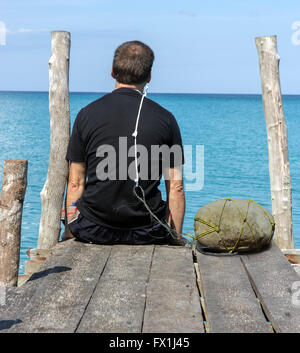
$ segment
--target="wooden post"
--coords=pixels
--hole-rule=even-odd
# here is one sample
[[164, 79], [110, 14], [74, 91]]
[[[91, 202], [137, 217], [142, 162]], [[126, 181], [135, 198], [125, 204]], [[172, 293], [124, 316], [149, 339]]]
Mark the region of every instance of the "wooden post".
[[275, 229], [274, 240], [280, 248], [294, 248], [294, 242], [292, 230], [292, 209], [291, 186], [288, 148], [287, 129], [284, 114], [281, 92], [279, 72], [279, 62], [280, 58], [277, 52], [277, 36], [268, 36], [266, 37], [259, 37], [255, 39], [257, 49], [259, 58], [263, 100], [267, 132], [269, 157], [269, 166], [270, 182], [272, 202], [272, 211], [276, 224]]
[[27, 183], [27, 178], [28, 160], [10, 160], [4, 162], [2, 190], [0, 204], [0, 284], [9, 287], [17, 286], [19, 266], [21, 229], [22, 213], [23, 202], [25, 195]]
[[69, 66], [70, 44], [70, 33], [62, 31], [54, 31], [52, 34], [52, 54], [49, 63], [49, 101], [50, 123], [50, 152], [48, 172], [46, 181], [41, 194], [42, 208], [38, 244], [38, 249], [50, 249], [58, 242], [61, 227], [60, 223], [65, 187], [68, 174], [68, 163], [66, 159], [66, 155], [70, 134], [70, 119], [69, 96]]

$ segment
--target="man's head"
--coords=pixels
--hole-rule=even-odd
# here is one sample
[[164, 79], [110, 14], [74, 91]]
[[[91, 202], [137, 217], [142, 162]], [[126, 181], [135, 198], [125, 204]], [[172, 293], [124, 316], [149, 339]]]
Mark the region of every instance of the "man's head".
[[140, 85], [144, 83], [149, 82], [151, 77], [151, 69], [153, 64], [154, 58], [154, 54], [150, 47], [143, 43], [139, 41], [130, 41], [122, 44], [117, 48], [114, 55], [112, 71], [112, 77], [116, 79], [116, 81], [122, 84], [131, 85]]

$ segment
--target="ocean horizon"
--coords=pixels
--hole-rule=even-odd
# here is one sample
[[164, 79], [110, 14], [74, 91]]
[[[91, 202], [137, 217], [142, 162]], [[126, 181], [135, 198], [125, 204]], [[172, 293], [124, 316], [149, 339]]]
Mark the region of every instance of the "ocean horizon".
[[[172, 112], [176, 118], [181, 130], [184, 145], [204, 145], [204, 187], [198, 192], [189, 191], [186, 195], [186, 215], [184, 225], [184, 232], [193, 233], [193, 218], [198, 209], [208, 203], [224, 197], [253, 199], [271, 211], [271, 202], [268, 163], [268, 152], [265, 122], [261, 94], [207, 93], [149, 93], [148, 97]], [[48, 91], [0, 91], [0, 182], [2, 186], [3, 160], [14, 159], [29, 159], [28, 183], [23, 210], [20, 273], [24, 272], [24, 263], [27, 258], [26, 253], [27, 248], [35, 248], [37, 244], [41, 208], [40, 193], [46, 180], [49, 154], [49, 118]], [[284, 94], [283, 101], [288, 130], [289, 154], [292, 184], [293, 206], [293, 227], [296, 247], [300, 249], [300, 162], [299, 157], [300, 137], [300, 95]], [[71, 125], [80, 109], [109, 92], [70, 92]], [[163, 184], [161, 190], [164, 198], [165, 194]]]
[[[211, 93], [183, 92], [149, 92], [148, 95], [154, 94], [165, 95], [189, 95], [210, 96], [253, 96], [262, 97], [262, 93]], [[32, 90], [34, 91], [28, 90], [0, 90], [0, 93], [49, 93], [49, 91], [45, 90]], [[70, 94], [99, 94], [103, 95], [111, 92], [113, 89], [110, 91], [69, 91]], [[282, 92], [282, 97], [300, 97], [300, 94], [283, 94]]]

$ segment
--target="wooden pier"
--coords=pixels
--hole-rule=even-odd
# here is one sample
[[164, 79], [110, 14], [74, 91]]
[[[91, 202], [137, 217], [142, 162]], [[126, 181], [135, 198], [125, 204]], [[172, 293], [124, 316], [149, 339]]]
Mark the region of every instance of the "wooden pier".
[[189, 248], [157, 245], [139, 246], [118, 245], [110, 246], [86, 244], [73, 240], [60, 243], [53, 248], [51, 256], [45, 261], [40, 270], [36, 273], [21, 287], [7, 288], [6, 305], [0, 308], [0, 332], [63, 332], [126, 333], [194, 333], [217, 332], [300, 332], [300, 292], [297, 299], [296, 283], [300, 284], [300, 278], [274, 242], [268, 250], [255, 254], [219, 257], [204, 255]]
[[262, 87], [268, 139], [270, 180], [272, 199], [272, 211], [276, 224], [274, 240], [269, 248], [259, 253], [231, 256], [208, 256], [184, 247], [148, 245], [144, 246], [115, 245], [111, 246], [86, 244], [71, 240], [58, 243], [60, 232], [60, 220], [68, 171], [68, 165], [65, 158], [70, 132], [69, 95], [69, 75], [70, 33], [56, 30], [52, 35], [52, 54], [49, 64], [50, 81], [49, 98], [51, 137], [49, 168], [46, 182], [41, 194], [42, 208], [38, 248], [29, 250], [30, 259], [25, 266], [24, 284], [17, 288], [21, 229], [22, 210], [27, 180], [27, 161], [6, 161], [4, 168], [4, 179], [0, 203], [0, 333], [12, 332], [119, 333], [245, 333], [300, 332], [300, 277], [290, 263], [299, 268], [300, 251], [295, 249], [292, 230], [291, 191], [286, 129], [279, 78], [279, 60], [275, 36], [257, 38], [256, 43], [259, 56]]

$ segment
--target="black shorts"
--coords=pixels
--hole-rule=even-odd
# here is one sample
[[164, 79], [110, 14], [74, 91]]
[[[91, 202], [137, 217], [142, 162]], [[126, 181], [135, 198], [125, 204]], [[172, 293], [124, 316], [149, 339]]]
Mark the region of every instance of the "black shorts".
[[157, 244], [168, 244], [172, 243], [173, 238], [166, 228], [159, 224], [153, 226], [142, 228], [143, 229], [127, 230], [113, 229], [96, 224], [86, 218], [80, 213], [79, 213], [77, 218], [70, 223], [69, 224], [69, 230], [78, 240], [86, 243], [101, 244], [129, 244], [134, 245]]

